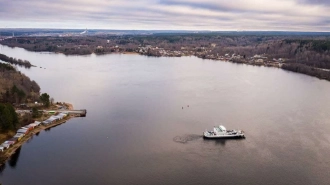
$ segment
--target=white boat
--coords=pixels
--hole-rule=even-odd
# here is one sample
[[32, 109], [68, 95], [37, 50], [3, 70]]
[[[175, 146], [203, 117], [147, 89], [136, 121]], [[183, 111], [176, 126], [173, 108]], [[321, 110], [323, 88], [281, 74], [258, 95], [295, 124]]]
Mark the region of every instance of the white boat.
[[213, 131], [208, 131], [206, 130], [203, 134], [204, 138], [211, 139], [231, 138], [245, 138], [244, 133], [242, 130], [228, 130], [222, 125], [218, 125], [220, 126], [215, 126], [213, 129]]

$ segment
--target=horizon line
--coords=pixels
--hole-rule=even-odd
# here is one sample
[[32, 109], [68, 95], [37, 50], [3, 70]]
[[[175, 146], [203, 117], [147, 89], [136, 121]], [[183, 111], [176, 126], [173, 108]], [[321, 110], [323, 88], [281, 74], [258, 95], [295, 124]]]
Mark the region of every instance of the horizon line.
[[292, 30], [206, 30], [208, 29], [202, 30], [204, 29], [198, 30], [178, 29], [118, 29], [98, 28], [91, 28], [93, 29], [85, 28], [32, 28], [34, 27], [24, 28], [14, 27], [8, 28], [0, 27], [0, 30], [11, 29], [23, 29], [21, 30], [28, 29], [36, 29], [43, 30], [41, 29], [50, 30], [95, 30], [114, 31], [168, 31], [193, 32], [289, 32], [308, 33], [330, 33], [330, 31], [310, 31]]

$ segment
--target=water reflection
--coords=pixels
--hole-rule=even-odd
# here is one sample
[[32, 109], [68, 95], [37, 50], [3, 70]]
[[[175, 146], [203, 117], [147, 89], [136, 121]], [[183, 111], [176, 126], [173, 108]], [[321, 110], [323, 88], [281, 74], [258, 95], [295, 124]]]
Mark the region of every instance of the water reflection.
[[226, 142], [226, 139], [219, 139], [221, 140], [216, 140], [214, 141], [216, 145], [220, 145], [225, 146]]
[[60, 125], [55, 125], [51, 127], [45, 129], [45, 131], [49, 132], [51, 129], [56, 127]]
[[242, 140], [242, 141], [246, 139], [244, 138], [233, 138], [217, 139], [211, 139], [203, 138], [204, 141], [202, 142], [207, 143], [215, 143], [215, 145], [220, 145], [225, 146], [226, 144], [226, 142], [228, 142]]
[[190, 135], [177, 136], [173, 138], [174, 143], [175, 142], [184, 144], [190, 141], [192, 141], [202, 138], [202, 136], [200, 135], [192, 134], [188, 134]]
[[21, 148], [20, 146], [10, 158], [8, 162], [9, 166], [13, 168], [15, 168], [19, 159], [20, 154], [21, 150]]
[[6, 168], [6, 163], [5, 163], [1, 165], [0, 168], [0, 175], [2, 175], [2, 171], [3, 173]]
[[26, 143], [30, 143], [33, 139], [34, 135], [32, 135], [26, 142]]

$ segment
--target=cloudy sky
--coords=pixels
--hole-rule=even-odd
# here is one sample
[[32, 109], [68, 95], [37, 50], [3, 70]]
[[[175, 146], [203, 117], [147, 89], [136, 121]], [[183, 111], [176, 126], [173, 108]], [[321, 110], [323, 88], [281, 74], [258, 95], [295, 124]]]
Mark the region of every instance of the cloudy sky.
[[67, 28], [110, 29], [132, 29], [139, 30], [143, 29], [152, 30], [252, 30], [263, 30], [267, 31], [274, 30], [301, 31], [330, 31], [330, 0], [0, 0], [0, 28]]

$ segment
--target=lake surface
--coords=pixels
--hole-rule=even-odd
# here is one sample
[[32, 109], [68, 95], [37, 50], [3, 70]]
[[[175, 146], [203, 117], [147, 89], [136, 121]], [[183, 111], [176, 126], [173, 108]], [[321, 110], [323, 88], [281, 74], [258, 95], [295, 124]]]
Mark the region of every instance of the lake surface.
[[[330, 184], [330, 83], [313, 77], [285, 71], [281, 69], [241, 65], [218, 61], [204, 60], [193, 57], [171, 58], [157, 58], [134, 55], [112, 54], [114, 55], [67, 56], [60, 54], [28, 52], [22, 49], [0, 46], [0, 52], [9, 56], [28, 60], [37, 67], [29, 69], [18, 68], [24, 73], [39, 84], [42, 92], [47, 92], [57, 101], [71, 102], [76, 109], [88, 109], [87, 117], [72, 119], [64, 124], [41, 133], [22, 146], [21, 150], [8, 162], [0, 174], [0, 182], [6, 185], [43, 185], [76, 184], [83, 185], [124, 184], [190, 184], [194, 185], [207, 184], [298, 184]], [[246, 139], [238, 140], [205, 140], [201, 137], [203, 130], [222, 124], [229, 129], [243, 129], [246, 134]]]

